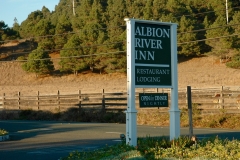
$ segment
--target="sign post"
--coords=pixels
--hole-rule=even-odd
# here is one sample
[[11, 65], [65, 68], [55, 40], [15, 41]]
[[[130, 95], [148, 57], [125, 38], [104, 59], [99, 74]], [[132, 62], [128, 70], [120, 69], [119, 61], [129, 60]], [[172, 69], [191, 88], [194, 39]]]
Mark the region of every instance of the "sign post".
[[180, 111], [178, 107], [178, 70], [177, 63], [178, 65], [177, 58], [177, 25], [175, 24], [171, 26], [171, 52], [172, 56], [171, 60], [172, 64], [172, 76], [171, 99], [171, 106], [169, 111], [170, 113], [170, 140], [177, 138], [180, 136]]
[[135, 88], [171, 88], [171, 98], [170, 119], [170, 139], [176, 138], [180, 136], [180, 112], [178, 108], [178, 87], [177, 64], [177, 24], [171, 23], [166, 23], [155, 21], [151, 21], [131, 19], [125, 19], [127, 26], [127, 81], [128, 103], [126, 114], [126, 143], [133, 146], [137, 146], [137, 124], [136, 120], [137, 116], [137, 111], [135, 105]]

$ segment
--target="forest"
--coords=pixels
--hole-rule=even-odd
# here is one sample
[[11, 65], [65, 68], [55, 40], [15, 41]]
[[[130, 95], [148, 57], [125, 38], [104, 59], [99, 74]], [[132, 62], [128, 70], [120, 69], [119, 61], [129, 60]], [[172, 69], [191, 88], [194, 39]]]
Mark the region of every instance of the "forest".
[[240, 68], [240, 37], [239, 33], [240, 29], [240, 0], [232, 0], [228, 2], [224, 0], [73, 0], [60, 0], [54, 11], [50, 12], [44, 5], [41, 9], [28, 14], [30, 15], [20, 25], [15, 17], [13, 27], [10, 28], [6, 23], [0, 20], [0, 44], [23, 39], [27, 42], [38, 44], [23, 56], [19, 56], [17, 60], [24, 62], [22, 66], [25, 71], [41, 74], [50, 73], [54, 70], [54, 66], [49, 55], [52, 52], [59, 53], [61, 58], [59, 63], [61, 72], [77, 74], [87, 69], [101, 73], [122, 72], [126, 72], [126, 23], [123, 18], [130, 18], [177, 23], [178, 27], [177, 32], [178, 56], [187, 57], [193, 57], [205, 55], [213, 55], [222, 58], [226, 58], [230, 60], [225, 64], [232, 68]]

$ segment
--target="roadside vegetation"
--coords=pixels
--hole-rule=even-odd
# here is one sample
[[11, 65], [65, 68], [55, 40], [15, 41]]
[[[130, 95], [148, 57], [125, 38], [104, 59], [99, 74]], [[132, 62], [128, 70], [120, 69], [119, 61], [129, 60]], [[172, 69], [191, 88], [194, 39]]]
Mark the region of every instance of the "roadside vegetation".
[[[25, 110], [13, 111], [4, 111], [4, 110], [0, 112], [0, 120], [47, 120], [62, 121], [85, 122], [90, 122], [113, 123], [126, 123], [126, 117], [125, 113], [120, 111], [112, 112], [102, 112], [101, 110], [93, 109], [83, 109], [79, 110], [78, 108], [70, 108], [64, 111], [60, 111], [57, 109], [52, 111], [48, 111], [40, 110], [39, 111], [30, 109]], [[214, 128], [240, 129], [239, 121], [240, 115], [238, 114], [232, 114], [226, 113], [225, 109], [219, 109], [218, 112], [206, 114], [202, 114], [200, 109], [198, 109], [196, 105], [193, 105], [192, 117], [192, 121], [193, 127]], [[137, 115], [137, 121], [138, 125], [142, 125], [165, 126], [169, 126], [169, 115], [168, 111], [164, 112], [156, 109], [149, 109], [145, 110], [143, 109], [139, 109]], [[184, 107], [181, 111], [180, 117], [181, 123], [181, 127], [189, 127], [189, 121], [188, 110]]]
[[93, 151], [87, 151], [79, 152], [77, 151], [70, 153], [68, 157], [61, 158], [61, 160], [96, 160], [94, 159], [103, 160], [123, 160], [127, 159], [136, 160], [153, 160], [157, 159], [164, 160], [184, 160], [189, 159], [193, 160], [206, 159], [240, 159], [240, 140], [224, 140], [214, 137], [206, 139], [198, 140], [193, 140], [188, 137], [181, 137], [177, 139], [170, 141], [168, 137], [145, 137], [143, 138], [138, 138], [137, 143], [137, 147], [133, 147], [126, 145], [124, 141], [120, 144], [112, 146], [107, 146], [101, 149]]
[[0, 136], [3, 136], [8, 134], [9, 133], [5, 130], [0, 128]]

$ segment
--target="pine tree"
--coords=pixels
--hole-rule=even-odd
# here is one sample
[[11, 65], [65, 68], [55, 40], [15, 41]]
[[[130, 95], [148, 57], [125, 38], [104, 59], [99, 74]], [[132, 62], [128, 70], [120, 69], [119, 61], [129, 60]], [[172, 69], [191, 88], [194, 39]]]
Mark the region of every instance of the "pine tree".
[[43, 15], [41, 11], [37, 10], [38, 11], [35, 11], [29, 14], [27, 19], [25, 20], [21, 23], [20, 32], [21, 37], [25, 38], [34, 37], [36, 36], [35, 29], [34, 29], [36, 24], [41, 20], [43, 19]]
[[[0, 21], [0, 40], [5, 40], [6, 38], [5, 30], [6, 31], [8, 27], [7, 23], [6, 25], [4, 21]], [[1, 45], [1, 41], [0, 43]]]
[[[126, 40], [125, 23], [124, 18], [128, 15], [127, 10], [126, 1], [124, 0], [115, 1], [113, 0], [108, 0], [107, 15], [107, 20], [106, 24], [107, 28], [107, 34], [108, 38], [106, 42], [108, 48], [108, 52], [112, 52], [123, 51], [125, 48], [124, 43], [122, 43]], [[105, 70], [106, 72], [110, 72], [119, 70], [119, 63], [123, 61], [122, 59], [126, 59], [125, 53], [111, 54], [109, 53], [109, 54], [96, 57], [96, 62], [95, 66], [100, 70]], [[120, 67], [126, 68], [126, 64]]]
[[69, 35], [68, 33], [73, 31], [71, 22], [70, 21], [66, 16], [67, 15], [60, 15], [62, 16], [58, 17], [58, 21], [56, 25], [55, 32], [56, 36], [52, 37], [54, 38], [55, 48], [57, 49], [61, 49], [64, 45], [65, 44], [66, 44], [68, 40], [72, 35]]
[[51, 12], [50, 11], [47, 7], [43, 6], [41, 12], [42, 10], [42, 12], [44, 19], [50, 20]]
[[97, 61], [93, 55], [96, 54], [103, 52], [106, 52], [106, 46], [104, 45], [97, 45], [99, 44], [103, 44], [105, 41], [107, 37], [106, 32], [105, 25], [103, 21], [104, 17], [103, 12], [104, 8], [100, 2], [100, 0], [94, 0], [89, 14], [87, 19], [85, 19], [85, 23], [86, 23], [82, 30], [80, 34], [80, 37], [83, 42], [82, 45], [87, 47], [85, 47], [83, 48], [84, 52], [84, 54], [89, 55], [86, 59], [89, 67], [93, 70]]
[[236, 34], [236, 36], [228, 37], [231, 38], [231, 39], [233, 43], [232, 42], [232, 47], [230, 48], [232, 48], [229, 52], [231, 53], [228, 53], [229, 57], [231, 57], [231, 61], [226, 63], [226, 67], [227, 66], [231, 68], [233, 68], [240, 69], [240, 53], [239, 55], [240, 47], [240, 36], [238, 35], [240, 31], [240, 26], [236, 24], [240, 23], [239, 22], [240, 15], [240, 11], [236, 11], [238, 12], [235, 12], [232, 18], [232, 22], [231, 20], [229, 24], [232, 25], [231, 28], [233, 32], [232, 35], [235, 34]]
[[184, 16], [183, 16], [180, 21], [179, 28], [179, 32], [182, 34], [178, 34], [178, 41], [179, 43], [190, 42], [192, 43], [182, 44], [178, 47], [178, 54], [186, 56], [195, 56], [200, 54], [200, 48], [198, 42], [191, 42], [197, 40], [196, 33], [186, 33], [186, 32], [194, 30], [194, 21], [190, 19], [188, 19]]
[[87, 24], [89, 16], [90, 13], [92, 8], [93, 0], [81, 0], [79, 6], [78, 4], [75, 10], [76, 14], [75, 17], [72, 18], [73, 21], [72, 22], [73, 27], [74, 31], [78, 31], [82, 29], [85, 25], [86, 24]]
[[143, 19], [143, 9], [145, 5], [145, 1], [141, 0], [135, 0], [131, 2], [131, 6], [129, 3], [128, 5], [129, 17], [132, 18], [139, 19]]
[[[0, 41], [3, 40], [3, 41], [6, 40], [13, 40], [19, 38], [19, 33], [12, 28], [9, 28], [7, 24], [6, 25], [4, 21], [0, 21]], [[0, 44], [3, 43], [5, 42], [0, 42]]]
[[153, 3], [152, 9], [153, 19], [156, 20], [161, 20], [161, 17], [166, 14], [166, 10], [165, 8], [166, 4], [166, 0], [154, 0]]
[[[17, 31], [18, 32], [19, 32], [20, 28], [20, 26], [16, 17], [15, 16], [13, 26], [13, 30]], [[19, 34], [20, 33], [18, 33], [18, 34]]]
[[152, 5], [153, 2], [148, 0], [146, 3], [146, 4], [143, 11], [143, 18], [147, 20], [152, 20], [153, 18], [153, 3]]
[[[229, 24], [232, 25], [231, 27], [233, 31], [233, 34], [239, 34], [240, 32], [240, 26], [236, 24], [240, 23], [239, 22], [240, 16], [240, 11], [236, 11], [238, 12], [235, 12], [232, 18], [232, 22], [231, 20]], [[233, 43], [232, 47], [237, 49], [240, 50], [240, 35], [239, 35], [232, 37], [233, 41]]]
[[49, 20], [45, 19], [40, 20], [36, 25], [35, 24], [34, 31], [36, 36], [39, 36], [36, 39], [38, 43], [38, 46], [43, 49], [46, 50], [50, 50], [54, 49], [54, 42], [52, 36], [46, 36], [49, 35], [53, 35], [54, 33], [54, 27]]
[[[3, 26], [2, 28], [3, 24], [5, 25], [6, 24], [2, 21], [0, 21], [0, 41], [2, 41], [3, 29], [2, 30]], [[0, 42], [1, 45], [3, 43], [1, 42]]]
[[54, 71], [54, 67], [53, 63], [50, 59], [50, 57], [48, 53], [41, 48], [37, 48], [39, 49], [34, 50], [30, 53], [28, 57], [28, 61], [24, 63], [23, 63], [22, 67], [24, 71], [35, 73], [37, 77], [42, 74], [48, 74]]
[[83, 50], [81, 46], [82, 43], [80, 39], [77, 35], [73, 35], [69, 40], [64, 46], [63, 50], [60, 51], [61, 60], [60, 60], [59, 64], [61, 68], [60, 67], [60, 71], [65, 72], [71, 72], [77, 75], [80, 70], [86, 69], [87, 65], [86, 61], [84, 59], [84, 54]]
[[215, 37], [227, 36], [231, 34], [231, 28], [229, 27], [218, 27], [221, 26], [225, 26], [226, 24], [226, 18], [222, 16], [218, 16], [216, 20], [213, 24], [208, 27], [212, 28], [217, 27], [219, 28], [208, 30], [207, 31], [206, 38], [213, 38], [213, 40], [207, 41], [206, 40], [206, 44], [207, 44], [212, 47], [212, 51], [211, 49], [212, 54], [213, 54], [221, 58], [221, 57], [225, 57], [229, 52], [229, 48], [230, 50], [233, 44], [233, 41], [231, 37], [225, 38], [217, 38]]

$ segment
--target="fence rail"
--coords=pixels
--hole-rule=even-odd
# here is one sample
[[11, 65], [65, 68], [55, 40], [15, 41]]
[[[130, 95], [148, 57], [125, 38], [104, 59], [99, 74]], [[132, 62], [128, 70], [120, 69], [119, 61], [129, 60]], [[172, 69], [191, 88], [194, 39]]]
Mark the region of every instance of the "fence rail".
[[[127, 92], [105, 92], [104, 89], [98, 93], [81, 93], [80, 89], [77, 93], [71, 94], [62, 94], [58, 91], [54, 94], [47, 94], [49, 95], [41, 94], [38, 90], [35, 95], [24, 95], [20, 92], [13, 96], [7, 95], [6, 94], [0, 95], [0, 109], [4, 109], [8, 110], [15, 109], [13, 110], [20, 109], [49, 110], [56, 109], [63, 110], [71, 107], [88, 108], [96, 108], [104, 110], [102, 111], [111, 110], [126, 110], [127, 106]], [[219, 86], [221, 87], [209, 88], [192, 88], [192, 103], [196, 105], [200, 109], [207, 111], [214, 110], [225, 109], [230, 112], [240, 113], [240, 87], [236, 86], [229, 87]], [[169, 93], [169, 100], [171, 97], [170, 89], [144, 89], [141, 91], [136, 92], [136, 107], [139, 108], [138, 93], [156, 92], [160, 92]], [[179, 107], [182, 108], [186, 107], [187, 105], [186, 89], [179, 89]], [[169, 107], [162, 109], [168, 111]]]

